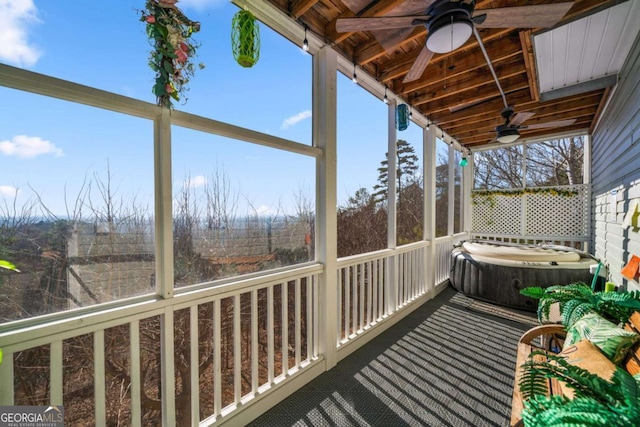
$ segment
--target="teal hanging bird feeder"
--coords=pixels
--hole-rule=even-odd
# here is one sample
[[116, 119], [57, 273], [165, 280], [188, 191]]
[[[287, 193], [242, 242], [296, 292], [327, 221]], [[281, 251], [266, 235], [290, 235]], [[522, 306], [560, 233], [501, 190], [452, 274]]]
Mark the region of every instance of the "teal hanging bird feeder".
[[256, 64], [259, 60], [260, 48], [260, 36], [258, 23], [253, 15], [247, 10], [241, 10], [234, 15], [232, 22], [232, 50], [234, 58], [238, 64], [244, 67], [249, 68]]
[[401, 104], [396, 107], [396, 127], [399, 131], [403, 131], [407, 129], [409, 125], [409, 110], [407, 104]]

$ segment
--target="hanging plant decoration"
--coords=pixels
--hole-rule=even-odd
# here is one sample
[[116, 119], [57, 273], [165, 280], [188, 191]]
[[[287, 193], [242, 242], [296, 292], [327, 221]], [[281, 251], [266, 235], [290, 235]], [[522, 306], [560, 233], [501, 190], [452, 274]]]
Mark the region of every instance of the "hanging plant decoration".
[[253, 15], [247, 10], [240, 10], [234, 16], [232, 20], [232, 50], [234, 58], [241, 66], [249, 68], [256, 64], [259, 60], [260, 48], [260, 36], [258, 23]]
[[408, 106], [405, 104], [401, 104], [396, 107], [396, 126], [399, 131], [403, 131], [407, 129], [409, 125], [409, 117]]
[[[179, 101], [187, 91], [187, 85], [196, 70], [192, 60], [199, 45], [192, 38], [193, 34], [200, 30], [200, 23], [189, 20], [179, 8], [175, 5], [179, 0], [147, 0], [145, 10], [141, 11], [142, 16], [140, 20], [147, 24], [146, 31], [153, 47], [149, 57], [149, 66], [156, 73], [154, 85], [152, 91], [156, 97], [158, 106], [173, 108], [172, 100]], [[198, 64], [200, 69], [204, 68], [204, 64]]]

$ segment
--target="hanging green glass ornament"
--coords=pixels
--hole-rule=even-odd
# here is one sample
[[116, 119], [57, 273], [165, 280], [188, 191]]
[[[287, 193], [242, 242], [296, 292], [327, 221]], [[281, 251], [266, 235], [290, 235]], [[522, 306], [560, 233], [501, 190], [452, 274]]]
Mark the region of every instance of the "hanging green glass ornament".
[[249, 68], [256, 64], [259, 58], [260, 48], [260, 39], [258, 22], [256, 22], [255, 18], [248, 10], [241, 10], [234, 15], [232, 22], [232, 50], [234, 58], [241, 66]]
[[409, 125], [409, 115], [408, 106], [405, 104], [401, 104], [396, 107], [396, 127], [399, 131], [403, 131], [407, 129]]

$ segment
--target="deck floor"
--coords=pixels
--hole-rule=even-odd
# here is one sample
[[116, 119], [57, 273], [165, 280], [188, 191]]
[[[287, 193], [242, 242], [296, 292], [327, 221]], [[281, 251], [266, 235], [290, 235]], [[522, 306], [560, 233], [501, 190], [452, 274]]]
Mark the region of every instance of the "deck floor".
[[323, 374], [251, 423], [250, 427], [323, 426], [374, 426], [379, 427], [406, 426], [505, 426], [509, 424], [517, 341], [522, 334], [530, 325], [470, 309], [471, 300], [449, 287], [433, 300], [427, 302], [403, 320], [343, 360], [333, 369]]

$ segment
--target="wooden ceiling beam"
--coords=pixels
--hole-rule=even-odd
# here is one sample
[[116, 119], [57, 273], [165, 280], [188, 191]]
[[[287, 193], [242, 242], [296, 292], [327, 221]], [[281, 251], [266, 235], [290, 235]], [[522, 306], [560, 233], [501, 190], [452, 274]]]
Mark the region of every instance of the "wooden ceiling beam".
[[[358, 64], [364, 65], [379, 59], [387, 54], [387, 52], [374, 36], [364, 45], [356, 49], [355, 54], [355, 58]], [[426, 30], [423, 26], [418, 26], [413, 29], [413, 31], [398, 45], [392, 48], [401, 48], [406, 45], [415, 41], [419, 40], [424, 43], [423, 39], [426, 37]], [[413, 49], [416, 51], [415, 56], [417, 56], [419, 49]]]
[[320, 0], [294, 0], [290, 8], [290, 15], [297, 19], [305, 13], [316, 4]]
[[[331, 45], [339, 54], [352, 61], [383, 84], [390, 88], [406, 102], [466, 146], [489, 143], [495, 136], [495, 127], [505, 122], [500, 114], [505, 106], [474, 36], [464, 46], [450, 53], [434, 55], [420, 79], [404, 84], [402, 81], [424, 47], [427, 31], [422, 24], [390, 36], [388, 40], [380, 40], [380, 34], [367, 31], [340, 33], [335, 32], [336, 21], [341, 18], [423, 14], [433, 0], [267, 0]], [[521, 129], [522, 137], [543, 136], [574, 129], [592, 129], [610, 91], [601, 90], [556, 100], [540, 103], [537, 74], [532, 35], [547, 29], [485, 29], [478, 29], [505, 94], [507, 103], [517, 112], [532, 112], [536, 114], [523, 124], [545, 123], [565, 118], [577, 118], [577, 123], [571, 126], [551, 129]], [[626, 0], [574, 0], [571, 9], [557, 25], [562, 25]], [[569, 0], [476, 0], [476, 15], [481, 14], [483, 9], [556, 3]]]
[[[542, 117], [553, 116], [554, 121], [558, 111], [575, 111], [587, 108], [593, 109], [599, 105], [601, 94], [593, 94], [576, 100], [562, 101], [555, 104], [539, 108], [539, 104], [533, 101], [517, 105], [517, 108], [514, 107], [514, 111], [518, 112], [531, 111], [535, 111], [537, 118]], [[468, 117], [464, 120], [458, 120], [442, 124], [447, 127], [448, 132], [454, 133], [459, 132], [464, 132], [465, 128], [473, 126], [481, 126], [482, 122], [492, 120], [499, 116], [494, 109], [483, 113]], [[576, 113], [579, 115], [582, 113]]]
[[[425, 104], [420, 110], [430, 114], [443, 110], [450, 112], [449, 108], [466, 102], [472, 99], [484, 99], [488, 96], [494, 95], [495, 90], [495, 83], [492, 85], [486, 85], [473, 91], [473, 96], [471, 97], [465, 93], [459, 93], [453, 96], [439, 99], [433, 102], [419, 103], [417, 105]], [[520, 73], [505, 79], [500, 79], [501, 86], [505, 92], [528, 88], [528, 82], [525, 73]]]
[[[479, 47], [475, 49], [468, 49], [458, 50], [446, 55], [436, 56], [429, 64], [422, 78], [410, 83], [397, 85], [397, 93], [405, 93], [418, 91], [432, 84], [444, 81], [482, 67], [488, 67]], [[494, 33], [485, 44], [485, 48], [493, 63], [521, 53], [521, 45], [518, 38], [510, 35], [511, 30]], [[407, 73], [413, 62], [412, 60], [407, 66], [403, 62], [393, 74], [385, 75], [385, 71], [382, 72], [380, 77], [382, 81], [388, 81], [387, 77], [394, 76], [398, 78], [403, 77]], [[391, 66], [386, 68], [382, 65], [382, 70], [391, 70]], [[449, 69], [452, 63], [455, 68]], [[403, 67], [407, 67], [406, 72]], [[475, 46], [478, 46], [476, 41]]]
[[[496, 92], [489, 95], [488, 99], [474, 106], [456, 112], [452, 112], [448, 109], [435, 113], [430, 116], [433, 122], [439, 125], [446, 126], [452, 122], [464, 121], [471, 117], [484, 114], [488, 111], [492, 111], [499, 115], [504, 107], [503, 101], [500, 95]], [[525, 102], [529, 102], [530, 98], [527, 87], [522, 88], [512, 90], [505, 93], [509, 102], [514, 105], [519, 105]]]
[[539, 100], [539, 93], [537, 73], [536, 62], [534, 56], [532, 41], [532, 30], [524, 30], [519, 33], [524, 61], [530, 88], [531, 99], [537, 101]]
[[[431, 85], [423, 92], [409, 98], [411, 105], [418, 105], [446, 97], [454, 96], [464, 92], [474, 91], [477, 88], [487, 85], [496, 85], [486, 65], [466, 73], [460, 74], [455, 78], [447, 81], [444, 86], [439, 82]], [[497, 75], [502, 79], [506, 79], [526, 72], [517, 56], [508, 57], [506, 61], [502, 61], [494, 67]]]

